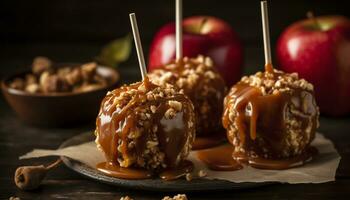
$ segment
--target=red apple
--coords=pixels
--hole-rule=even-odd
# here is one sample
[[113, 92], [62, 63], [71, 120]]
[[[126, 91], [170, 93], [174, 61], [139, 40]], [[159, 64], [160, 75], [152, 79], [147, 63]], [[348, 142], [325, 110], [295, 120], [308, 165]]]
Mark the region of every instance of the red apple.
[[[229, 24], [218, 18], [207, 16], [194, 16], [183, 20], [183, 56], [194, 57], [200, 54], [211, 57], [219, 71], [225, 80], [227, 85], [230, 86], [240, 79], [243, 62], [243, 54], [240, 42], [237, 36]], [[168, 63], [175, 58], [175, 23], [169, 23], [162, 27], [155, 36], [151, 45], [150, 51], [148, 68], [151, 70], [161, 67], [163, 65]]]
[[341, 16], [324, 16], [304, 20], [295, 23], [288, 27], [279, 38], [276, 50], [279, 67], [283, 70], [289, 72], [297, 72], [299, 76], [306, 79], [314, 85], [316, 98], [318, 104], [322, 112], [328, 115], [337, 116], [350, 113], [350, 24], [350, 20]]

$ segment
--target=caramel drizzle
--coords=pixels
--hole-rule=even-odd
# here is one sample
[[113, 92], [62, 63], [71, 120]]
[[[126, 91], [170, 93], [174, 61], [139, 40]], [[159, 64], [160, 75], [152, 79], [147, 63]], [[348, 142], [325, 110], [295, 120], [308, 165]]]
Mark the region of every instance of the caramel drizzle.
[[238, 127], [238, 130], [240, 135], [240, 139], [242, 143], [245, 143], [245, 133], [247, 128], [246, 128], [244, 124], [245, 116], [246, 118], [245, 112], [247, 105], [250, 105], [251, 109], [250, 120], [250, 136], [253, 141], [256, 137], [256, 123], [258, 115], [258, 110], [257, 106], [254, 101], [250, 100], [253, 99], [261, 95], [261, 91], [254, 87], [246, 87], [246, 88], [240, 91], [236, 94], [237, 100], [234, 105], [234, 109], [238, 111], [237, 113], [237, 117], [235, 119], [235, 123]]
[[256, 135], [256, 129], [257, 125], [256, 125], [258, 117], [259, 110], [257, 102], [253, 100], [262, 95], [258, 88], [239, 83], [239, 84], [235, 85], [230, 97], [229, 102], [227, 102], [228, 107], [225, 111], [223, 119], [223, 124], [225, 128], [228, 128], [230, 124], [229, 119], [229, 110], [233, 109], [237, 111], [237, 115], [234, 122], [238, 128], [240, 143], [244, 144], [246, 140], [246, 133], [248, 129], [245, 124], [246, 116], [246, 108], [249, 104], [250, 108], [250, 122], [249, 133], [251, 139], [255, 141]]
[[269, 73], [274, 74], [274, 69], [273, 65], [269, 63], [270, 64], [266, 64], [265, 67], [265, 71]]
[[301, 166], [310, 161], [318, 154], [318, 150], [314, 147], [311, 146], [306, 149], [303, 153], [297, 156], [290, 158], [272, 160], [274, 159], [267, 159], [259, 157], [255, 158], [249, 157], [245, 154], [239, 153], [235, 153], [234, 152], [233, 157], [237, 163], [243, 164], [248, 164], [253, 167], [256, 168], [260, 169], [279, 170], [283, 170]]
[[[255, 140], [256, 138], [257, 121], [259, 113], [259, 106], [257, 100], [258, 97], [262, 96], [261, 92], [258, 88], [247, 85], [242, 83], [237, 83], [234, 87], [230, 95], [232, 95], [228, 103], [225, 104], [229, 106], [227, 108], [223, 116], [223, 124], [225, 128], [228, 128], [230, 122], [228, 117], [229, 110], [233, 109], [237, 111], [237, 115], [234, 122], [238, 128], [240, 143], [245, 145], [247, 128], [244, 122], [246, 119], [246, 111], [247, 105], [250, 109], [250, 113], [248, 114], [250, 117], [249, 135], [252, 140]], [[274, 68], [272, 64], [265, 64], [265, 72], [271, 73], [275, 76]]]

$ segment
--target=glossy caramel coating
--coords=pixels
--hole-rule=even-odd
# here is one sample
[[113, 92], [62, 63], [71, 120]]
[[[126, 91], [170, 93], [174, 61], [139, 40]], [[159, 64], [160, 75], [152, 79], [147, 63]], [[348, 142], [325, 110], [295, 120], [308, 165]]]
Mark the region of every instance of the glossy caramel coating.
[[255, 158], [279, 159], [292, 157], [301, 155], [307, 149], [314, 138], [316, 129], [318, 125], [319, 110], [315, 102], [313, 86], [303, 79], [300, 79], [296, 73], [288, 74], [271, 68], [265, 72], [259, 72], [249, 77], [245, 76], [235, 85], [231, 89], [224, 102], [224, 113], [222, 119], [223, 125], [227, 131], [227, 137], [234, 147], [234, 151], [233, 155]]
[[194, 109], [192, 103], [185, 95], [178, 92], [170, 85], [160, 87], [150, 82], [147, 77], [144, 81], [129, 85], [123, 86], [108, 93], [101, 103], [101, 107], [96, 122], [96, 141], [98, 148], [104, 152], [107, 162], [112, 165], [116, 165], [122, 167], [140, 168], [152, 171], [157, 171], [168, 168], [176, 168], [188, 155], [195, 137], [195, 122]]
[[185, 57], [182, 59], [174, 61], [171, 63], [151, 72], [149, 76], [151, 80], [160, 85], [171, 84], [179, 88], [181, 92], [182, 92], [190, 98], [194, 105], [196, 116], [196, 131], [198, 136], [214, 133], [221, 128], [220, 121], [223, 109], [223, 105], [222, 103], [227, 91], [224, 80], [215, 68], [211, 59], [200, 55], [196, 58], [189, 58]]

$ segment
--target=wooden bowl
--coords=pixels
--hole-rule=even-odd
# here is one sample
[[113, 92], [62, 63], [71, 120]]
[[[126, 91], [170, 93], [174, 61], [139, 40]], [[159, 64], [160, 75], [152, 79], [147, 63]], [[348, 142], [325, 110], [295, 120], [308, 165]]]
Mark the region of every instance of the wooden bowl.
[[[2, 91], [7, 101], [17, 114], [20, 119], [26, 123], [34, 126], [57, 127], [63, 127], [79, 125], [84, 122], [93, 121], [97, 116], [101, 102], [107, 92], [118, 86], [120, 77], [118, 72], [110, 67], [98, 66], [97, 71], [98, 74], [110, 80], [108, 85], [94, 90], [83, 92], [66, 92], [62, 93], [36, 94], [32, 94], [24, 91], [11, 88], [9, 86], [10, 81], [17, 77], [24, 77], [25, 74], [29, 73], [29, 70], [14, 74], [4, 79], [1, 84]], [[64, 66], [64, 64], [60, 64], [60, 66]], [[71, 63], [70, 66], [74, 66]]]

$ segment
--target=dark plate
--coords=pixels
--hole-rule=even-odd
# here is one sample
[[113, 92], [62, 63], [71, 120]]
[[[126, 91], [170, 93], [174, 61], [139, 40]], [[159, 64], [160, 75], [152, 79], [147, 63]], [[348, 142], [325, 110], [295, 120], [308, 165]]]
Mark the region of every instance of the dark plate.
[[[107, 176], [93, 168], [90, 167], [78, 161], [73, 160], [67, 157], [61, 157], [66, 166], [77, 172], [81, 174], [97, 181], [120, 187], [143, 190], [153, 191], [176, 192], [187, 192], [206, 191], [229, 190], [236, 190], [256, 187], [270, 184], [272, 183], [233, 183], [228, 181], [220, 180], [196, 179], [189, 182], [183, 179], [179, 179], [174, 181], [164, 181], [160, 179], [132, 180], [120, 179], [112, 177]], [[76, 136], [68, 140], [61, 144], [60, 148], [71, 146], [94, 140], [94, 136], [91, 132], [87, 132]]]

